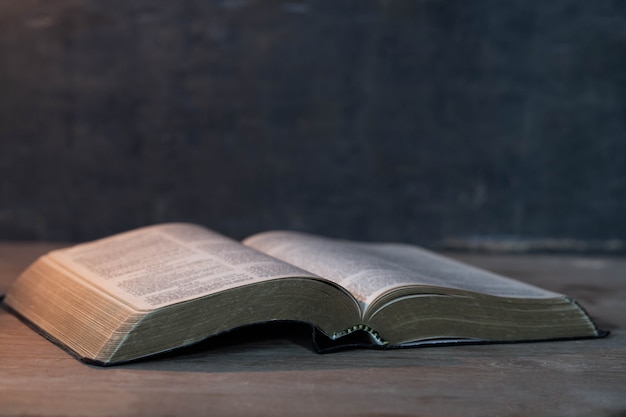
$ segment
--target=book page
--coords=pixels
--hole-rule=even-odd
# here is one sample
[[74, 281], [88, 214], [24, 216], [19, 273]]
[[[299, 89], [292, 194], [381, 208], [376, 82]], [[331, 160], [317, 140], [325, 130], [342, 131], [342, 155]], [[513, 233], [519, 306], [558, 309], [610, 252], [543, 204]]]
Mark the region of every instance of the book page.
[[243, 243], [285, 261], [335, 282], [350, 291], [365, 308], [382, 294], [394, 289], [407, 286], [418, 285], [458, 289], [499, 296], [516, 297], [548, 298], [560, 295], [449, 259], [411, 245], [362, 243], [338, 240], [299, 233], [278, 231], [261, 233], [246, 239]]
[[147, 310], [191, 299], [247, 284], [284, 277], [316, 277], [310, 273], [259, 252], [225, 236], [196, 225], [175, 223], [148, 227], [53, 252], [49, 256], [57, 264], [139, 310]]

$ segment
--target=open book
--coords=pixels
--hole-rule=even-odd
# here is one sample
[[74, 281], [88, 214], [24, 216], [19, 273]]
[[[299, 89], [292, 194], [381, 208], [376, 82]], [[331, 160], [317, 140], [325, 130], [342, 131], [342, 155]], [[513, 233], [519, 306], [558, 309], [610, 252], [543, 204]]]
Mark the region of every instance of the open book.
[[329, 346], [338, 346], [360, 334], [362, 341], [378, 347], [395, 347], [438, 343], [523, 341], [593, 337], [603, 335], [582, 308], [570, 298], [466, 265], [410, 245], [358, 243], [284, 231], [269, 231], [251, 236], [241, 243], [195, 224], [171, 223], [147, 227], [49, 253], [41, 257], [22, 274], [8, 291], [3, 303], [49, 338], [63, 346], [83, 360], [104, 365], [129, 361], [192, 344], [207, 338], [245, 325], [274, 321], [294, 321], [311, 323]]

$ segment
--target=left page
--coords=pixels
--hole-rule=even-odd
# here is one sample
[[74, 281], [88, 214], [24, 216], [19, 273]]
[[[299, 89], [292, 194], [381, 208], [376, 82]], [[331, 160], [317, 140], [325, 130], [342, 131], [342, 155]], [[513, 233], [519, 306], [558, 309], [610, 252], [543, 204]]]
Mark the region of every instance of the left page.
[[138, 310], [149, 310], [215, 293], [236, 287], [284, 277], [309, 277], [319, 279], [316, 275], [259, 252], [223, 235], [193, 224], [173, 223], [146, 227], [52, 252], [48, 256], [50, 260], [62, 268]]

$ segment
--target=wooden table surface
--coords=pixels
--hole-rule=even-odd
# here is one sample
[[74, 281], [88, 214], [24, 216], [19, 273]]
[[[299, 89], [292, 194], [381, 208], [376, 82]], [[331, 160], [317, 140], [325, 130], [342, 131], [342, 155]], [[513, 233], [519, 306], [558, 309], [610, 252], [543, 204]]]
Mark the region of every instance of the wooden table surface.
[[[626, 416], [626, 258], [603, 257], [516, 255], [507, 256], [452, 254], [458, 259], [550, 289], [568, 294], [579, 300], [602, 327], [612, 332], [609, 338], [577, 341], [419, 348], [389, 351], [353, 350], [321, 355], [312, 352], [307, 345], [276, 331], [248, 336], [238, 334], [167, 356], [126, 365], [104, 368], [83, 364], [33, 331], [5, 310], [0, 309], [0, 415], [85, 416], [303, 415], [432, 416]], [[59, 245], [18, 243], [0, 243], [0, 293], [4, 293], [19, 272], [39, 255]]]

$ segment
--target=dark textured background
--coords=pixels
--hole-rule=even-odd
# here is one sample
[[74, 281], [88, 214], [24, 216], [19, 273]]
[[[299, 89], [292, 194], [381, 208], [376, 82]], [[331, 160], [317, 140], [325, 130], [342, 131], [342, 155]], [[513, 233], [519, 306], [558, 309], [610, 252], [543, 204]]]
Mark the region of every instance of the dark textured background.
[[85, 240], [146, 224], [174, 220], [199, 222], [235, 237], [270, 228], [288, 228], [357, 239], [405, 241], [432, 244], [451, 237], [504, 235], [528, 238], [623, 239], [626, 235], [626, 2], [615, 0], [490, 1], [486, 0], [326, 1], [0, 0], [0, 239]]

